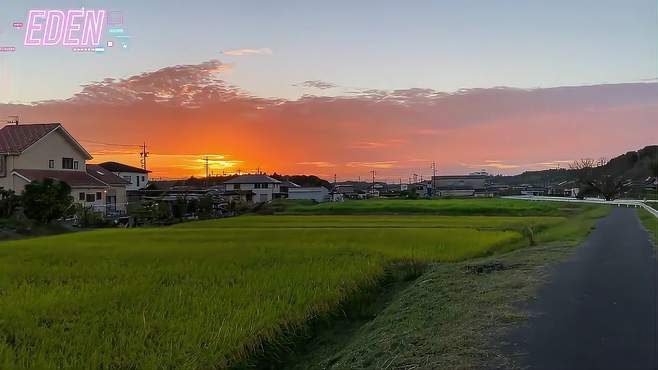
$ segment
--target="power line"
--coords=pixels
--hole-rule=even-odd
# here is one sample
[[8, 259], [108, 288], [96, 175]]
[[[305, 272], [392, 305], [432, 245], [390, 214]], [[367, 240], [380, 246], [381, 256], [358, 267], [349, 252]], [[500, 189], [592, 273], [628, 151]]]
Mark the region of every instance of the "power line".
[[84, 142], [95, 144], [110, 146], [114, 146], [131, 147], [142, 147], [142, 145], [136, 144], [126, 144], [110, 143], [102, 142], [91, 140], [83, 139], [79, 139], [79, 141]]

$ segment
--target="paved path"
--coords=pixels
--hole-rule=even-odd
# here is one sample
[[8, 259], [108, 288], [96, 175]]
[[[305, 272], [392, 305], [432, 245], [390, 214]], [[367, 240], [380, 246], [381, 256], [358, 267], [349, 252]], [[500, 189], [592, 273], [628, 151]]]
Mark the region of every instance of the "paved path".
[[537, 299], [530, 304], [531, 318], [527, 325], [512, 332], [507, 340], [511, 342], [513, 352], [525, 353], [518, 360], [526, 368], [541, 369], [658, 369], [657, 321], [658, 279], [655, 247], [648, 240], [648, 235], [640, 225], [634, 209], [615, 208], [610, 215], [599, 222], [587, 241], [578, 248], [574, 257], [558, 266], [551, 274], [552, 278], [539, 292]]

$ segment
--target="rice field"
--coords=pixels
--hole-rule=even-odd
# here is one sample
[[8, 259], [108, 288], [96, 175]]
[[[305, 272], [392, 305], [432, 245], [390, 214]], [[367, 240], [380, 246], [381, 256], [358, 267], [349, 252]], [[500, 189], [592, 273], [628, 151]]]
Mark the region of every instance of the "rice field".
[[243, 216], [235, 218], [182, 224], [167, 228], [93, 231], [1, 243], [0, 248], [0, 368], [222, 368], [235, 364], [263, 351], [263, 345], [284, 340], [287, 333], [304, 327], [312, 319], [334, 312], [342, 302], [377, 284], [390, 264], [397, 261], [452, 262], [490, 254], [503, 248], [526, 245], [528, 240], [516, 229], [529, 226], [543, 228], [565, 223], [562, 217], [421, 216]]
[[306, 201], [286, 201], [279, 204], [285, 213], [296, 214], [415, 214], [460, 216], [473, 215], [481, 215], [510, 216], [514, 217], [523, 216], [559, 216], [564, 215], [564, 205], [556, 202], [529, 201], [497, 198], [477, 198], [475, 199], [442, 199], [434, 200], [420, 199], [416, 200], [396, 199], [347, 200], [343, 202], [317, 204]]

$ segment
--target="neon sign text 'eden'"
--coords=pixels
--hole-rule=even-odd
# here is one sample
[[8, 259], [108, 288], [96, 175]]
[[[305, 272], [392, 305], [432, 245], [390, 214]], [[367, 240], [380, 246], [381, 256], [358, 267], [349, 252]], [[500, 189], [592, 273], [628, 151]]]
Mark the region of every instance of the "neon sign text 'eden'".
[[106, 14], [106, 10], [96, 10], [72, 9], [67, 11], [57, 10], [29, 10], [24, 43], [25, 46], [56, 46], [58, 45], [76, 47], [74, 46], [84, 46], [99, 45], [103, 30]]

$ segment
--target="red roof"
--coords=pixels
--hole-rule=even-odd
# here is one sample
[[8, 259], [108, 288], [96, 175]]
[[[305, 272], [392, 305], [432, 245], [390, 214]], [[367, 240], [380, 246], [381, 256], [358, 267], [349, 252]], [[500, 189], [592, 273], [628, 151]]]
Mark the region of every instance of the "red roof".
[[54, 130], [61, 126], [59, 123], [50, 123], [46, 124], [32, 124], [10, 125], [4, 126], [0, 131], [0, 153], [7, 154], [19, 154], [43, 137]]
[[48, 178], [67, 183], [71, 187], [97, 187], [104, 188], [108, 186], [103, 182], [83, 171], [63, 170], [49, 170], [27, 169], [14, 169], [13, 172], [29, 181], [41, 180]]
[[109, 171], [114, 172], [121, 172], [144, 173], [150, 173], [151, 171], [136, 167], [116, 162], [109, 161], [111, 162], [103, 162], [98, 165], [102, 167]]
[[125, 185], [130, 184], [130, 182], [118, 176], [106, 169], [96, 164], [86, 164], [86, 169], [87, 173], [96, 178], [107, 184], [114, 185]]

